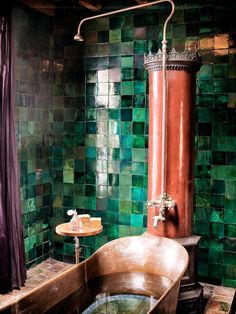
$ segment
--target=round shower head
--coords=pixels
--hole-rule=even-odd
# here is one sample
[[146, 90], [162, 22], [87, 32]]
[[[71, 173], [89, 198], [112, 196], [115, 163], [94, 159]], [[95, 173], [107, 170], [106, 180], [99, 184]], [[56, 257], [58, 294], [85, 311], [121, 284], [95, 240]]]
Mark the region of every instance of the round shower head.
[[77, 41], [84, 41], [83, 37], [78, 33], [74, 36], [74, 40]]

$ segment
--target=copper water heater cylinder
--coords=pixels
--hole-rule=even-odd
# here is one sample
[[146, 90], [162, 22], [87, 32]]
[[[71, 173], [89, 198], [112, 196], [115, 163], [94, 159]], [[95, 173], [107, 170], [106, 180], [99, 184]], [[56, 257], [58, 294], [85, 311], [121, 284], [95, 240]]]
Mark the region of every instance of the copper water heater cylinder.
[[[148, 207], [148, 222], [147, 231], [151, 234], [173, 238], [180, 238], [192, 236], [193, 207], [193, 197], [194, 135], [194, 106], [196, 79], [196, 73], [199, 69], [201, 64], [200, 56], [194, 52], [189, 52], [177, 53], [174, 49], [168, 55], [166, 65], [167, 88], [166, 95], [166, 152], [165, 165], [165, 190], [177, 204], [174, 208], [165, 211], [165, 222], [159, 221], [156, 227], [153, 226], [153, 217], [158, 214], [158, 208], [155, 206]], [[148, 201], [158, 199], [161, 193], [161, 170], [163, 166], [161, 161], [162, 147], [162, 85], [163, 81], [162, 70], [162, 52], [155, 54], [150, 54], [145, 56], [144, 64], [149, 73], [149, 137], [148, 160]]]

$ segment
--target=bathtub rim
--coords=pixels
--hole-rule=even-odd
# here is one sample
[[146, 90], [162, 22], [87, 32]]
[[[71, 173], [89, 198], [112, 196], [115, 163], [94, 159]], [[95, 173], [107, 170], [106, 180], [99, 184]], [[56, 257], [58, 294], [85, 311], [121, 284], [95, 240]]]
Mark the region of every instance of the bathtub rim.
[[[182, 251], [186, 257], [186, 262], [185, 266], [178, 276], [161, 296], [147, 314], [152, 313], [157, 308], [173, 289], [175, 285], [180, 284], [180, 281], [187, 269], [189, 261], [189, 256], [185, 248], [180, 244], [173, 239], [158, 236], [147, 233], [149, 232], [145, 232], [141, 235], [129, 236], [123, 237], [112, 240], [108, 242], [103, 245], [98, 249], [90, 256], [86, 259], [78, 264], [73, 265], [68, 269], [50, 279], [29, 291], [24, 294], [11, 303], [7, 304], [0, 309], [0, 313], [5, 310], [16, 307], [18, 303], [24, 299], [28, 298], [38, 291], [40, 292], [43, 288], [47, 287], [48, 289], [52, 285], [60, 281], [67, 274], [73, 273], [74, 270], [80, 267], [86, 269], [86, 265], [89, 260], [93, 258], [94, 255], [99, 253], [103, 248], [105, 246], [109, 246], [116, 242], [117, 242], [121, 239], [126, 240], [124, 239], [134, 238], [138, 239], [139, 238], [149, 237], [154, 239], [156, 238], [165, 239], [166, 242], [173, 243], [176, 247], [180, 247]], [[87, 281], [85, 277], [85, 282], [83, 282], [75, 288], [73, 288], [69, 291], [65, 293], [64, 297], [58, 298], [55, 302], [44, 310], [48, 310], [56, 304], [71, 294], [76, 290], [80, 288]], [[171, 278], [166, 277], [169, 279]]]

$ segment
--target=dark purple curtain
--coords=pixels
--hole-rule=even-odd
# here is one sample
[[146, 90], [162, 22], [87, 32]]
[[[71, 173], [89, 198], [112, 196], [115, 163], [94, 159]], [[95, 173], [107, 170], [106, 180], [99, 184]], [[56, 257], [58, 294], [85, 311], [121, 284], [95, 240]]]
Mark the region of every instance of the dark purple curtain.
[[9, 22], [7, 17], [0, 16], [0, 293], [4, 293], [10, 291], [14, 288], [19, 288], [24, 284], [26, 276], [24, 253], [23, 231], [21, 217], [20, 196], [18, 170], [18, 163], [16, 143], [16, 138], [14, 120], [14, 94], [13, 63], [12, 50]]

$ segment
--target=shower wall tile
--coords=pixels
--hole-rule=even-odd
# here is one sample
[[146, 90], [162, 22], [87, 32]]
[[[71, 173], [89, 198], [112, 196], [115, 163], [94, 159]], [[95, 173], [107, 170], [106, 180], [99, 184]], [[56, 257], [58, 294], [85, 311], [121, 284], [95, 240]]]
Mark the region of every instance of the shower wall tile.
[[[64, 259], [74, 258], [73, 238], [58, 236], [54, 230], [56, 225], [68, 221], [67, 210], [75, 207], [78, 212], [102, 218], [104, 230], [98, 236], [81, 239], [81, 256], [85, 258], [107, 241], [123, 236], [139, 234], [146, 230], [147, 214], [146, 202], [147, 198], [148, 97], [148, 76], [143, 67], [143, 54], [148, 51], [156, 52], [161, 46], [163, 21], [168, 13], [164, 6], [161, 11], [153, 10], [113, 16], [87, 22], [83, 29], [86, 41], [82, 43], [73, 42], [73, 37], [78, 21], [86, 12], [73, 9], [57, 10], [53, 26], [50, 18], [30, 10], [19, 10], [16, 17], [19, 25], [17, 36], [17, 75], [16, 111], [20, 165], [20, 175], [26, 255], [28, 266], [48, 254], [52, 242], [56, 258]], [[186, 48], [193, 50], [200, 49], [204, 63], [197, 76], [196, 105], [194, 216], [194, 233], [201, 235], [199, 254], [199, 280], [216, 284], [235, 285], [235, 267], [234, 263], [236, 228], [235, 214], [236, 194], [235, 186], [236, 170], [236, 131], [235, 28], [231, 20], [233, 10], [227, 3], [219, 5], [215, 0], [191, 2], [186, 0], [180, 5], [176, 5], [176, 10], [167, 32], [168, 46], [182, 51]], [[28, 34], [32, 27], [39, 40], [30, 40]]]
[[[51, 53], [52, 31], [52, 23], [51, 18], [23, 6], [18, 5], [12, 9], [12, 16], [15, 27], [14, 38], [16, 50], [15, 66], [16, 74], [16, 91], [15, 104], [17, 139], [19, 154], [21, 200], [22, 206], [26, 263], [27, 268], [40, 262], [48, 257], [52, 248], [51, 241], [51, 229], [50, 220], [52, 216], [51, 198], [52, 192], [52, 125], [53, 121], [64, 121], [63, 113], [59, 109], [54, 115], [52, 110], [53, 80], [53, 62]], [[34, 35], [29, 37], [29, 33]]]

